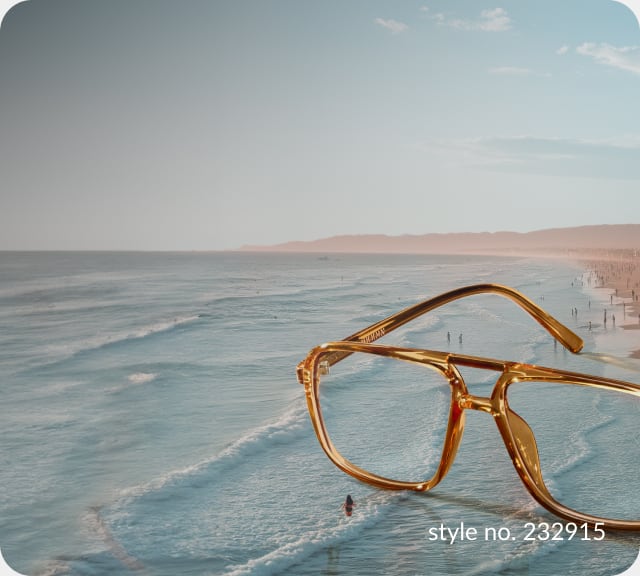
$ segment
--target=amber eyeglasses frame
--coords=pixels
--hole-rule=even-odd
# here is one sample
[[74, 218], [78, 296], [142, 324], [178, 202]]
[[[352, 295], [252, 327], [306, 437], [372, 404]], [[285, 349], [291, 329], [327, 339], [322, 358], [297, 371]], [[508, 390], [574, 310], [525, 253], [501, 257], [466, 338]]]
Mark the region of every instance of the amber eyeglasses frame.
[[[640, 397], [640, 386], [627, 382], [522, 363], [453, 353], [375, 344], [374, 341], [412, 320], [449, 302], [475, 294], [496, 294], [510, 299], [526, 311], [556, 339], [571, 352], [578, 353], [584, 345], [581, 338], [518, 291], [498, 284], [478, 284], [457, 289], [407, 308], [361, 330], [341, 341], [325, 343], [312, 349], [308, 355], [297, 367], [298, 382], [305, 387], [307, 406], [316, 435], [323, 450], [336, 466], [356, 479], [384, 489], [426, 491], [432, 489], [445, 477], [453, 462], [464, 430], [465, 410], [478, 410], [492, 415], [518, 475], [531, 496], [548, 511], [566, 520], [620, 530], [640, 530], [640, 520], [634, 521], [606, 518], [583, 513], [565, 506], [553, 498], [543, 481], [535, 437], [527, 422], [508, 406], [507, 387], [516, 382], [551, 382], [613, 390]], [[448, 424], [440, 463], [433, 477], [421, 482], [407, 482], [394, 480], [372, 473], [357, 466], [342, 456], [334, 446], [325, 427], [319, 398], [320, 376], [329, 372], [331, 366], [356, 352], [366, 353], [426, 365], [438, 371], [448, 380], [451, 387], [451, 400]], [[489, 398], [470, 394], [458, 367], [464, 367], [501, 372]]]

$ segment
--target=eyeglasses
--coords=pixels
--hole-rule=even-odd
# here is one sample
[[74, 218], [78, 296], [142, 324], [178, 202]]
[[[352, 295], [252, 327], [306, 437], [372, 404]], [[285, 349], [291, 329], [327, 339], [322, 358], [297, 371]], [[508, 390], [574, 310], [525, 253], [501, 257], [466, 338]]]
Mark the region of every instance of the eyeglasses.
[[[485, 292], [507, 297], [526, 311], [566, 348], [575, 354], [583, 348], [582, 339], [515, 289], [495, 284], [483, 284], [459, 288], [405, 309], [340, 341], [316, 346], [297, 367], [297, 378], [305, 387], [308, 410], [321, 447], [336, 466], [358, 480], [385, 489], [428, 491], [437, 485], [449, 471], [462, 437], [466, 410], [477, 410], [493, 416], [517, 473], [530, 494], [543, 507], [566, 520], [615, 529], [640, 530], [640, 438], [640, 385], [611, 379], [521, 363], [446, 352], [373, 344], [374, 341], [416, 318], [454, 300]], [[461, 367], [500, 372], [489, 398], [470, 394], [460, 373]], [[402, 414], [401, 421], [390, 419], [389, 414]]]

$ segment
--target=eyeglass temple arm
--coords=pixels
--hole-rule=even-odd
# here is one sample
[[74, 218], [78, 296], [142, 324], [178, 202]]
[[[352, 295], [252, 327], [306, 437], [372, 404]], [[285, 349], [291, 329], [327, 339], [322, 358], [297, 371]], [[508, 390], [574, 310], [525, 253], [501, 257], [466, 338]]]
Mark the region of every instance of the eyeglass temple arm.
[[[401, 326], [426, 313], [455, 300], [475, 294], [493, 293], [510, 299], [532, 316], [536, 321], [566, 348], [575, 354], [583, 348], [583, 340], [577, 335], [518, 291], [503, 285], [487, 283], [468, 286], [456, 289], [409, 307], [361, 330], [344, 339], [348, 341], [371, 343]], [[335, 358], [327, 359], [331, 365], [349, 354], [337, 353]]]

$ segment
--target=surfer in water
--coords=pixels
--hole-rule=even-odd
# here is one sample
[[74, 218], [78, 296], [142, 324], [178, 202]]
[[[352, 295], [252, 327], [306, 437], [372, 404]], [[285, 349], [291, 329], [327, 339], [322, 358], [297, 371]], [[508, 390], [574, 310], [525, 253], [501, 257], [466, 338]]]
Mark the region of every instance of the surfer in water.
[[352, 495], [347, 495], [345, 502], [341, 506], [345, 511], [346, 516], [351, 516], [352, 514], [353, 508], [355, 507], [355, 503], [351, 496]]

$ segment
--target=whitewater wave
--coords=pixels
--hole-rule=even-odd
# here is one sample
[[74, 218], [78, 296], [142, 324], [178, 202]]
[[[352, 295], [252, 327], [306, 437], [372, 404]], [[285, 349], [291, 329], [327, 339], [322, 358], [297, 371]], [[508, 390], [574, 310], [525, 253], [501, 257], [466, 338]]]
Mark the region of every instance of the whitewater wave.
[[[301, 436], [309, 433], [309, 427], [304, 425], [308, 418], [302, 399], [298, 400], [277, 419], [249, 431], [215, 455], [188, 466], [172, 470], [150, 481], [121, 490], [113, 501], [89, 509], [85, 518], [85, 523], [93, 534], [98, 536], [112, 556], [132, 570], [141, 570], [142, 562], [129, 552], [110, 528], [135, 512], [136, 503], [147, 498], [160, 502], [169, 501], [202, 486], [216, 485], [216, 479], [227, 478], [233, 468], [251, 460], [253, 456], [267, 451], [274, 446], [293, 442]], [[298, 547], [291, 543], [284, 546], [288, 552], [282, 554], [288, 558], [297, 557], [298, 553], [292, 555], [292, 551]]]
[[229, 566], [225, 576], [271, 576], [302, 562], [319, 551], [353, 539], [363, 533], [366, 529], [379, 523], [380, 519], [402, 495], [397, 493], [385, 493], [379, 492], [358, 501], [358, 516], [344, 517], [340, 522], [318, 527], [316, 530], [301, 535], [294, 539], [283, 543], [273, 550], [262, 556], [250, 559], [246, 563]]
[[142, 384], [150, 382], [156, 379], [157, 375], [158, 374], [152, 373], [137, 372], [129, 375], [127, 379], [130, 383], [135, 384]]
[[172, 330], [180, 326], [195, 322], [202, 317], [194, 314], [159, 320], [141, 327], [110, 334], [100, 334], [76, 342], [70, 343], [51, 345], [46, 348], [46, 354], [49, 358], [43, 365], [55, 364], [75, 357], [81, 354], [130, 341], [142, 339]]
[[[168, 472], [161, 477], [140, 485], [124, 489], [120, 494], [120, 504], [126, 504], [149, 493], [157, 492], [172, 484], [176, 484], [182, 481], [187, 481], [194, 486], [204, 482], [211, 482], [211, 478], [232, 468], [242, 463], [252, 456], [265, 451], [274, 445], [292, 442], [308, 431], [306, 424], [308, 420], [307, 411], [302, 401], [298, 400], [278, 419], [251, 430], [217, 454], [194, 464]], [[203, 478], [197, 479], [201, 473]]]

